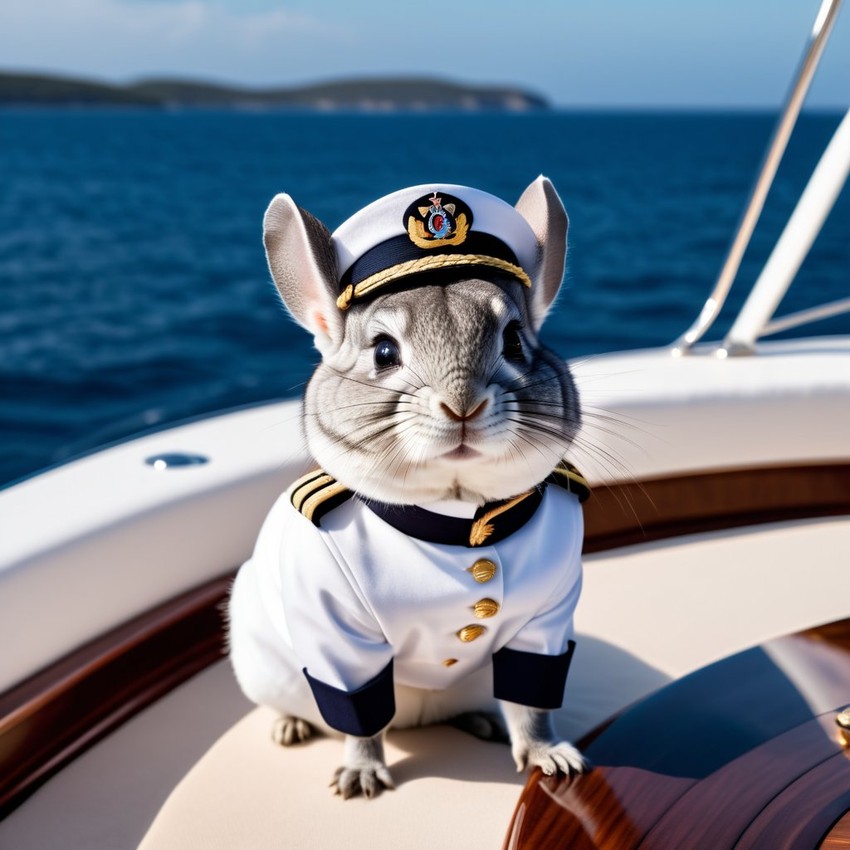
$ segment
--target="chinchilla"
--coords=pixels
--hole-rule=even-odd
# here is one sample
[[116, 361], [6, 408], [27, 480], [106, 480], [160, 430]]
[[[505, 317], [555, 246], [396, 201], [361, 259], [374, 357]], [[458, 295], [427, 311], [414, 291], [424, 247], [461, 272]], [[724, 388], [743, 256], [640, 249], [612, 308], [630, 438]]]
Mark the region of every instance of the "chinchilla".
[[[274, 198], [264, 218], [264, 242], [272, 275], [289, 314], [312, 334], [322, 358], [305, 391], [302, 422], [309, 452], [336, 488], [352, 492], [362, 505], [419, 506], [453, 514], [537, 491], [568, 451], [582, 421], [578, 394], [567, 364], [543, 345], [537, 335], [560, 287], [564, 269], [568, 218], [551, 182], [541, 176], [527, 188], [514, 208], [533, 233], [534, 269], [528, 286], [506, 267], [448, 264], [399, 278], [370, 297], [340, 307], [340, 271], [331, 234], [324, 225], [282, 193]], [[231, 655], [239, 683], [254, 701], [272, 706], [280, 715], [273, 736], [284, 746], [303, 741], [316, 728], [327, 731], [333, 727], [319, 711], [302, 669], [311, 667], [293, 646], [294, 614], [283, 628], [273, 622], [285, 603], [268, 601], [280, 589], [247, 572], [250, 564], [283, 558], [280, 539], [301, 540], [300, 524], [285, 536], [270, 514], [251, 561], [239, 572], [231, 604]], [[461, 717], [457, 724], [484, 737], [503, 737], [505, 720], [517, 767], [540, 765], [545, 772], [582, 773], [586, 763], [575, 748], [555, 736], [549, 710], [494, 698], [490, 670], [481, 666], [462, 681], [441, 689], [412, 687], [396, 681], [393, 726], [402, 727]], [[347, 734], [343, 766], [337, 771], [333, 785], [344, 798], [361, 792], [369, 797], [394, 784], [383, 758], [383, 729], [372, 735]], [[294, 552], [297, 593], [310, 595], [303, 573], [311, 571], [310, 554]], [[390, 644], [392, 628], [388, 625], [376, 639]], [[353, 629], [362, 628], [355, 614], [346, 614]], [[326, 587], [316, 598], [334, 596]]]

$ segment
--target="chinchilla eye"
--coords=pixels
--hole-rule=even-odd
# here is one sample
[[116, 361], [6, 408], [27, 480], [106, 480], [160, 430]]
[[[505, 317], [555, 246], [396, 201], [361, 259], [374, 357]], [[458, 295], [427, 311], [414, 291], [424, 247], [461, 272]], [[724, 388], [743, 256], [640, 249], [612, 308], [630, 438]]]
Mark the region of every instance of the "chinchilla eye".
[[503, 355], [506, 360], [513, 362], [524, 362], [524, 354], [521, 333], [521, 324], [517, 321], [511, 321], [505, 328], [503, 335]]
[[401, 360], [400, 351], [397, 343], [391, 338], [387, 336], [380, 336], [375, 340], [374, 347], [374, 362], [377, 369], [380, 370], [397, 367], [401, 365]]

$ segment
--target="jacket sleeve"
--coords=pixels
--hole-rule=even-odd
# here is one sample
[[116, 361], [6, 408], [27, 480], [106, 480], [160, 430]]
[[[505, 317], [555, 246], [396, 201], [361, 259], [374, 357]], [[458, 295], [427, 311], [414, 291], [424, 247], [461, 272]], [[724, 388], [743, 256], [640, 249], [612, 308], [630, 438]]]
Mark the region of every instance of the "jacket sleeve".
[[292, 509], [280, 554], [280, 586], [288, 636], [293, 649], [302, 666], [322, 717], [333, 728], [341, 732], [364, 737], [374, 735], [389, 723], [395, 711], [393, 691], [392, 649], [347, 566], [329, 546], [323, 532]]
[[505, 646], [493, 655], [494, 694], [497, 698], [542, 709], [552, 709], [561, 707], [567, 677], [575, 646], [574, 615], [582, 587], [581, 551], [583, 538], [583, 526], [581, 510], [575, 497], [569, 496], [571, 507], [565, 545], [556, 548], [555, 572], [560, 579], [548, 601]]

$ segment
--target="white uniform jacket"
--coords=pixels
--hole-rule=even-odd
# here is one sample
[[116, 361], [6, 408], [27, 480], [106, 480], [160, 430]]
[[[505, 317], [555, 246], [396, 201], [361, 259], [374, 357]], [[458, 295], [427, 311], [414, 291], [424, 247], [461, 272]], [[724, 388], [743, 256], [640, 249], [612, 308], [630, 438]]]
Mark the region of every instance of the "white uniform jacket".
[[252, 559], [241, 569], [251, 572], [270, 633], [267, 640], [288, 642], [302, 666], [322, 715], [329, 726], [346, 733], [368, 737], [388, 724], [394, 713], [393, 682], [424, 689], [445, 689], [486, 665], [492, 665], [495, 697], [542, 708], [560, 707], [574, 643], [573, 615], [580, 594], [583, 523], [579, 498], [587, 495], [586, 483], [570, 467], [562, 466], [536, 491], [480, 508], [472, 520], [437, 515], [419, 507], [367, 504], [320, 470], [299, 480], [276, 502], [263, 527]]

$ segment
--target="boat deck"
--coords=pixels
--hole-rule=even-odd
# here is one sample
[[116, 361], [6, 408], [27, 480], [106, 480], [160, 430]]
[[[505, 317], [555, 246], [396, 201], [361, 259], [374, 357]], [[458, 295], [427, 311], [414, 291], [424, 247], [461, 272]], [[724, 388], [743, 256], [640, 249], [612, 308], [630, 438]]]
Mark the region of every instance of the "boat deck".
[[[337, 846], [343, 833], [346, 847], [498, 847], [504, 838], [523, 783], [505, 747], [484, 743], [447, 727], [389, 733], [388, 759], [399, 789], [374, 801], [334, 799], [326, 785], [340, 757], [340, 742], [323, 738], [290, 750], [279, 750], [268, 740], [269, 712], [249, 710], [224, 662], [204, 672], [133, 719], [67, 767], [0, 824], [0, 845], [24, 850], [56, 846], [69, 849], [136, 846], [153, 822], [143, 848], [278, 846], [282, 834], [290, 846]], [[562, 732], [576, 740], [629, 703], [700, 667], [774, 637], [845, 617], [850, 579], [838, 553], [850, 551], [850, 518], [827, 518], [758, 526], [670, 539], [586, 556], [585, 589], [577, 617], [580, 641], [559, 722]]]

